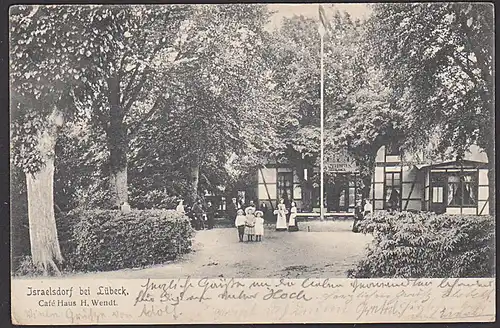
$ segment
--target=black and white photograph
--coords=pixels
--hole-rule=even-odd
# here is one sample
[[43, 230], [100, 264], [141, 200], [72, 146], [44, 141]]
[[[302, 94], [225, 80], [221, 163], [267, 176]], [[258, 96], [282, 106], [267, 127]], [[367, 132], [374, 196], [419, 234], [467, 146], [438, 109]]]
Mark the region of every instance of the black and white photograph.
[[17, 5], [10, 7], [9, 25], [11, 228], [11, 279], [173, 279], [184, 275], [194, 278], [345, 279], [388, 278], [495, 278], [495, 179], [494, 4], [466, 2], [429, 2], [425, 3], [217, 4], [54, 5]]

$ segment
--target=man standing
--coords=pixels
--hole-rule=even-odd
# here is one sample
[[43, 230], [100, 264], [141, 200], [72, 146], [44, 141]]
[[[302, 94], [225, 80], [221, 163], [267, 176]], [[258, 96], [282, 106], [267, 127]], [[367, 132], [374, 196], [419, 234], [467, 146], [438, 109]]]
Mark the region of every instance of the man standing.
[[228, 219], [233, 220], [236, 218], [238, 207], [236, 200], [236, 198], [232, 198], [232, 202], [228, 205], [226, 210], [228, 218]]
[[355, 209], [353, 226], [352, 231], [356, 233], [360, 232], [359, 231], [358, 226], [359, 220], [360, 222], [363, 218], [363, 214], [362, 209], [361, 200], [358, 200], [356, 203]]
[[204, 212], [202, 206], [201, 201], [202, 200], [198, 199], [193, 206], [192, 210], [195, 217], [196, 227], [195, 229], [199, 230], [203, 230], [204, 228], [204, 223], [203, 216]]
[[206, 210], [207, 222], [207, 228], [209, 229], [213, 229], [214, 225], [215, 215], [215, 209], [211, 202], [209, 201], [208, 201]]
[[394, 188], [393, 188], [390, 195], [388, 202], [389, 204], [389, 208], [391, 213], [398, 210], [399, 208], [399, 192]]

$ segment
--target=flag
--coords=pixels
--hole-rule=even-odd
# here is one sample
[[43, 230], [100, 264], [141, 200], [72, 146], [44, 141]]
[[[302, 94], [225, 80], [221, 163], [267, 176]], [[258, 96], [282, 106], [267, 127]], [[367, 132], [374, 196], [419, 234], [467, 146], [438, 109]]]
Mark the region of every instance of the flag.
[[319, 28], [319, 32], [322, 37], [326, 32], [330, 31], [329, 30], [329, 24], [328, 20], [326, 16], [326, 13], [322, 5], [318, 5], [319, 15], [319, 21], [320, 19]]

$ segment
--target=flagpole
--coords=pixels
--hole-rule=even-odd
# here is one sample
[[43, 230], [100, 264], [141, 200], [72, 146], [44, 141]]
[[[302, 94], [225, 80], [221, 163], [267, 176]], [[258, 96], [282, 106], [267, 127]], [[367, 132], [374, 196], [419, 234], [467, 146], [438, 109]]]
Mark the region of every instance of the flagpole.
[[320, 136], [321, 140], [320, 153], [320, 220], [323, 221], [324, 219], [324, 64], [323, 60], [324, 54], [324, 33], [321, 33], [321, 65], [321, 77], [320, 100], [321, 104], [320, 105]]

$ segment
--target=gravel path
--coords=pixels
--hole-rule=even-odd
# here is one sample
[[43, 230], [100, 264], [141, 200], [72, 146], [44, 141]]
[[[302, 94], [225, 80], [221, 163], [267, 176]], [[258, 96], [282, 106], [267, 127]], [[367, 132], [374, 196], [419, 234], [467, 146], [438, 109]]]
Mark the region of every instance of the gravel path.
[[209, 277], [238, 277], [261, 278], [284, 277], [292, 278], [323, 277], [339, 278], [346, 277], [346, 271], [354, 267], [364, 254], [366, 245], [371, 242], [371, 236], [351, 233], [352, 221], [336, 221], [318, 222], [302, 222], [301, 231], [295, 232], [275, 232], [272, 225], [267, 227], [262, 242], [238, 243], [236, 228], [219, 228], [197, 232], [194, 241], [193, 252], [174, 262], [142, 269], [127, 269], [109, 272], [102, 272], [70, 275], [65, 277], [90, 278], [175, 278], [188, 275], [194, 278]]

